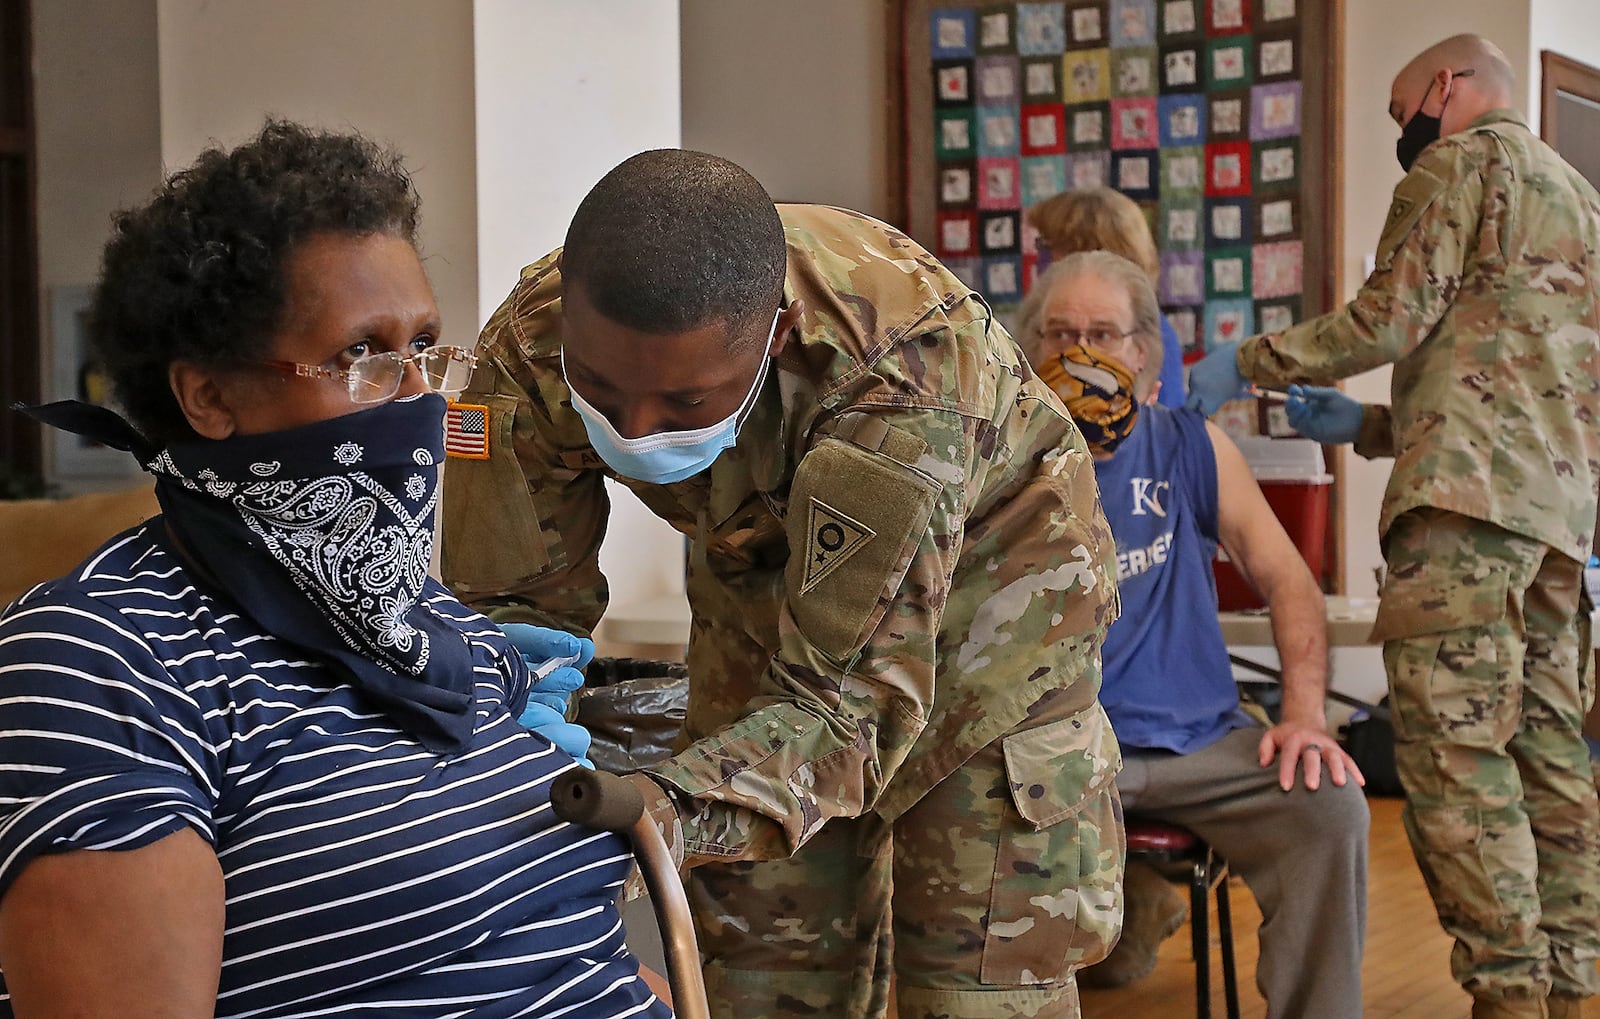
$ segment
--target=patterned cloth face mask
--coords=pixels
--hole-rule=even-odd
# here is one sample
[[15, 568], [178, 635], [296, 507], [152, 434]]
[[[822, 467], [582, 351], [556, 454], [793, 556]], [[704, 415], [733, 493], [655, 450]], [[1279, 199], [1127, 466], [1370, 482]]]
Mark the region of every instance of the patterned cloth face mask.
[[1132, 431], [1137, 420], [1140, 405], [1134, 396], [1134, 374], [1116, 359], [1079, 344], [1046, 361], [1038, 371], [1040, 379], [1056, 393], [1083, 434], [1092, 453], [1110, 455]]
[[[735, 445], [739, 427], [760, 392], [771, 358], [764, 354], [756, 376], [746, 396], [737, 409], [722, 421], [698, 429], [660, 432], [634, 438], [623, 437], [605, 416], [585, 400], [566, 376], [565, 349], [562, 353], [562, 372], [572, 398], [572, 405], [582, 420], [591, 445], [604, 462], [625, 477], [652, 484], [669, 484], [687, 479], [709, 468], [722, 451]], [[774, 317], [767, 339], [768, 347], [782, 312], [781, 307]]]
[[266, 633], [307, 651], [430, 750], [449, 753], [463, 748], [472, 735], [476, 714], [472, 654], [459, 630], [432, 610], [426, 597], [449, 594], [429, 577], [444, 441], [445, 399], [425, 393], [295, 428], [218, 440], [194, 439], [156, 448], [119, 415], [104, 407], [70, 400], [26, 409], [42, 422], [132, 453], [156, 479], [156, 492], [164, 513], [151, 523], [165, 526], [178, 555], [221, 598], [236, 605]]

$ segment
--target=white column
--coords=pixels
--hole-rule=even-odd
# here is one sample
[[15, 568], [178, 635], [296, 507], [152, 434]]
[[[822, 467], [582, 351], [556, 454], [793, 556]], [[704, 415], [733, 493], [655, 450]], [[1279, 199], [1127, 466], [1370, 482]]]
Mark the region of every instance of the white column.
[[[639, 151], [680, 145], [678, 2], [674, 0], [540, 0], [474, 0], [477, 227], [477, 261], [480, 268], [479, 320], [484, 322], [513, 286], [522, 267], [561, 245], [572, 214], [593, 184], [617, 163]], [[613, 508], [600, 563], [611, 584], [613, 604], [620, 606], [683, 590], [683, 540], [624, 489], [612, 485]]]

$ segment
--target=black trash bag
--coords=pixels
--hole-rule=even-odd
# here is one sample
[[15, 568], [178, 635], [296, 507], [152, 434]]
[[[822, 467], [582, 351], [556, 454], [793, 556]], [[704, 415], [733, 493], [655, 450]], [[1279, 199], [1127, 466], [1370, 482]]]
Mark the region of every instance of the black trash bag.
[[1386, 710], [1382, 716], [1359, 713], [1341, 730], [1340, 742], [1366, 778], [1365, 792], [1369, 795], [1400, 797], [1405, 795], [1396, 768], [1394, 731], [1387, 715], [1389, 700], [1387, 694], [1377, 704]]
[[585, 682], [576, 699], [573, 721], [589, 730], [593, 741], [587, 755], [598, 770], [621, 774], [633, 771], [669, 757], [686, 715], [688, 691], [688, 671], [684, 663], [626, 658], [597, 658], [585, 669]]

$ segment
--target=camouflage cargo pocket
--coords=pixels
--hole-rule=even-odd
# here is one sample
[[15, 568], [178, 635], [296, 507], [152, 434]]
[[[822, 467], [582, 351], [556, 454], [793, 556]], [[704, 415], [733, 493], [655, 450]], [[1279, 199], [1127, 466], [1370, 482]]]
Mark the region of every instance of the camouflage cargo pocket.
[[1507, 579], [1503, 573], [1492, 574], [1487, 582], [1469, 589], [1431, 582], [1426, 570], [1405, 581], [1386, 583], [1375, 626], [1374, 639], [1384, 642], [1384, 656], [1392, 690], [1391, 713], [1396, 736], [1400, 740], [1438, 740], [1446, 731], [1452, 744], [1487, 747], [1503, 746], [1514, 735], [1520, 713], [1520, 699], [1507, 684], [1506, 668], [1521, 665], [1510, 660], [1506, 628], [1495, 624], [1505, 617]]
[[1371, 640], [1384, 644], [1384, 659], [1392, 693], [1391, 713], [1397, 741], [1442, 740], [1467, 746], [1503, 746], [1514, 733], [1520, 709], [1519, 686], [1508, 686], [1507, 667], [1515, 667], [1520, 684], [1520, 661], [1510, 643], [1507, 619], [1511, 569], [1498, 552], [1499, 534], [1484, 535], [1476, 522], [1446, 511], [1423, 508], [1409, 511], [1397, 518], [1383, 541], [1387, 568]]
[[1000, 837], [981, 967], [981, 979], [985, 984], [1020, 985], [1056, 983], [1076, 969], [1104, 959], [1120, 931], [1123, 906], [1121, 881], [1125, 849], [1120, 803], [1113, 781], [1122, 761], [1113, 733], [1100, 705], [1096, 703], [1070, 717], [1005, 737], [1003, 746], [1008, 783], [1019, 818], [1008, 817]]
[[[1497, 929], [1514, 913], [1510, 903], [1504, 902], [1493, 876], [1505, 861], [1490, 858], [1485, 851], [1485, 826], [1478, 807], [1464, 804], [1428, 806], [1413, 803], [1405, 825], [1419, 851], [1427, 860], [1426, 871], [1431, 877], [1429, 883], [1441, 920], [1483, 929]], [[1537, 869], [1537, 861], [1529, 860], [1526, 865]]]
[[1419, 508], [1403, 514], [1394, 522], [1384, 543], [1387, 567], [1371, 639], [1376, 642], [1438, 634], [1465, 628], [1485, 628], [1507, 615], [1511, 578], [1502, 558], [1490, 559], [1473, 522], [1452, 513]]

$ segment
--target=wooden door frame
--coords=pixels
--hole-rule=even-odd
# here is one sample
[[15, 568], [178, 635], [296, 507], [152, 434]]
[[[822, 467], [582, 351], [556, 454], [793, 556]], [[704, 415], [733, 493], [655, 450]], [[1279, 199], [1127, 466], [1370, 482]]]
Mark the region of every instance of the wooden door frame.
[[1589, 100], [1600, 106], [1600, 69], [1550, 50], [1542, 50], [1540, 54], [1541, 74], [1540, 137], [1553, 148], [1557, 148], [1558, 114], [1557, 92], [1565, 92]]
[[32, 0], [0, 0], [7, 8], [0, 15], [15, 22], [14, 52], [0, 54], [0, 59], [20, 61], [20, 66], [11, 69], [20, 107], [9, 123], [0, 115], [0, 157], [21, 159], [26, 195], [15, 221], [18, 234], [15, 260], [10, 262], [10, 278], [0, 282], [6, 305], [0, 312], [0, 462], [23, 474], [41, 474], [43, 465], [41, 429], [34, 421], [10, 410], [15, 403], [33, 404], [41, 400], [41, 368], [37, 220], [37, 160], [32, 65]]

